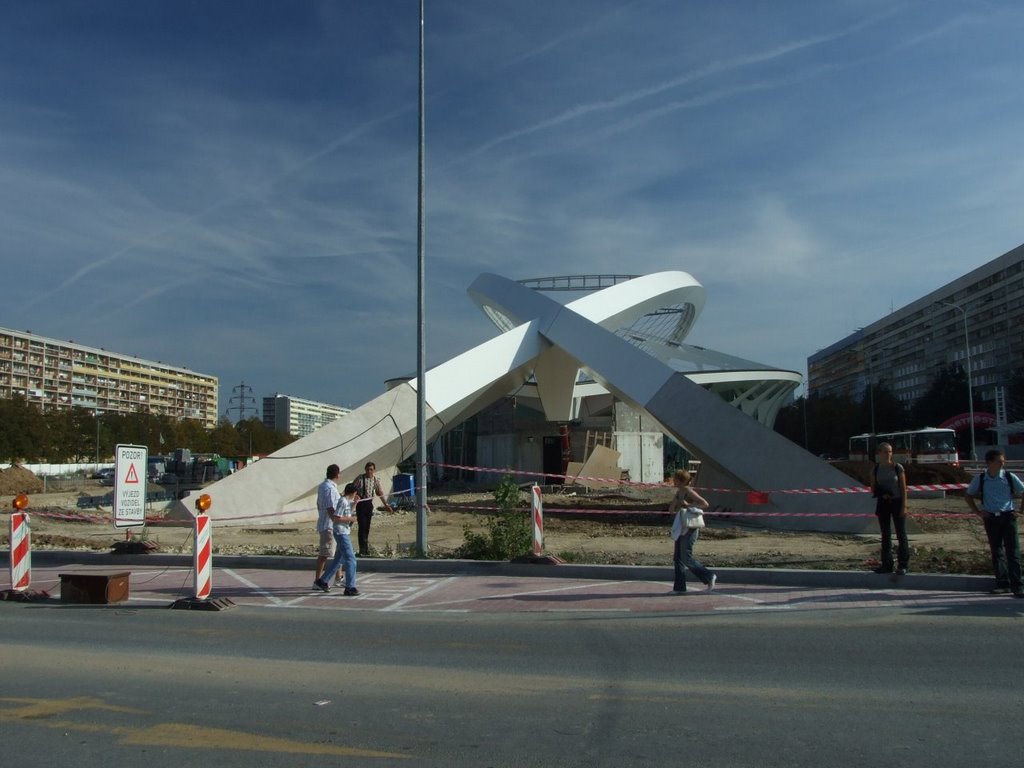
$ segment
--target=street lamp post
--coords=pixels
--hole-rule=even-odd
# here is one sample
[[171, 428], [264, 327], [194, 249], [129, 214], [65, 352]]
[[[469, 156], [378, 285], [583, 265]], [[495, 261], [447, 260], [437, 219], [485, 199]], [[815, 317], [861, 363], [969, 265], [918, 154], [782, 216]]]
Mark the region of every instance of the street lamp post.
[[866, 357], [866, 363], [868, 378], [868, 387], [870, 410], [870, 433], [873, 437], [875, 433], [875, 420], [874, 397], [874, 384], [873, 371], [871, 363], [870, 352]]
[[425, 345], [425, 133], [424, 28], [425, 2], [420, 0], [419, 39], [418, 159], [417, 252], [417, 350], [416, 467], [416, 551], [419, 557], [427, 557], [427, 461], [425, 379], [426, 368]]
[[870, 394], [870, 428], [872, 436], [876, 433], [875, 424], [874, 394], [874, 382], [869, 380]]
[[975, 433], [972, 376], [972, 366], [968, 332], [967, 315], [966, 310], [958, 304], [944, 301], [938, 301], [935, 303], [951, 307], [959, 311], [962, 315], [964, 334], [965, 351], [967, 367], [967, 383], [969, 399], [970, 441], [970, 457], [972, 461], [976, 460]]

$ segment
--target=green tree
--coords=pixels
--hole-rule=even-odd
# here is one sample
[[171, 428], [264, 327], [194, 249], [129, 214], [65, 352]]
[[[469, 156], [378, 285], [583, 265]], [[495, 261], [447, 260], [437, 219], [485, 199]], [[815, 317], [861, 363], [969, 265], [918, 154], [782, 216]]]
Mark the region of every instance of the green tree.
[[185, 419], [177, 422], [175, 433], [176, 441], [172, 448], [187, 448], [194, 453], [210, 453], [210, 433], [199, 420], [191, 419]]
[[76, 461], [87, 461], [92, 459], [95, 454], [96, 417], [92, 411], [75, 406], [71, 411], [71, 419], [73, 426], [73, 433], [69, 438], [71, 442], [69, 446], [71, 458]]
[[775, 430], [814, 454], [832, 457], [845, 457], [848, 452], [848, 441], [850, 436], [865, 431], [861, 426], [861, 404], [849, 397], [832, 395], [822, 396], [816, 394], [806, 398], [801, 398], [780, 411], [775, 424]]
[[63, 409], [48, 412], [45, 416], [47, 432], [46, 460], [53, 463], [59, 463], [73, 461], [78, 457], [78, 428], [73, 410]]
[[260, 420], [256, 418], [250, 418], [236, 423], [235, 427], [238, 433], [243, 452], [247, 455], [265, 454], [272, 451], [270, 435]]
[[209, 443], [211, 451], [222, 456], [240, 456], [246, 451], [242, 446], [242, 439], [234, 424], [226, 417], [222, 417], [217, 426], [210, 434]]
[[804, 420], [804, 414], [807, 402], [805, 397], [799, 397], [789, 405], [782, 407], [779, 411], [774, 423], [774, 430], [791, 441], [803, 447], [809, 448], [805, 441]]
[[1010, 380], [1006, 390], [1006, 401], [1008, 420], [1013, 421], [1024, 420], [1024, 367], [1016, 370]]
[[52, 409], [44, 413], [23, 397], [0, 399], [0, 460], [23, 462], [76, 462], [111, 461], [117, 444], [145, 445], [151, 456], [167, 454], [177, 448], [187, 448], [196, 453], [216, 452], [222, 455], [239, 456], [251, 453], [263, 455], [271, 453], [296, 440], [292, 435], [267, 429], [259, 419], [251, 418], [235, 425], [224, 419], [212, 431], [194, 419], [176, 420], [164, 415], [141, 413], [100, 413], [86, 408]]
[[48, 436], [45, 418], [39, 409], [20, 395], [0, 400], [0, 458], [9, 462], [35, 462], [44, 459], [47, 452]]
[[[967, 397], [967, 378], [965, 370], [958, 364], [954, 363], [942, 369], [933, 380], [928, 389], [911, 407], [912, 417], [915, 428], [937, 425], [954, 416], [969, 411], [969, 403]], [[974, 408], [978, 411], [980, 403], [976, 397], [972, 397]]]
[[234, 424], [238, 439], [238, 446], [234, 453], [226, 455], [264, 455], [272, 453], [297, 439], [288, 434], [268, 429], [260, 419], [253, 417], [238, 422]]
[[899, 400], [883, 379], [867, 387], [860, 403], [860, 418], [858, 432], [863, 433], [876, 432], [889, 432], [901, 430], [908, 427], [908, 412], [903, 402]]

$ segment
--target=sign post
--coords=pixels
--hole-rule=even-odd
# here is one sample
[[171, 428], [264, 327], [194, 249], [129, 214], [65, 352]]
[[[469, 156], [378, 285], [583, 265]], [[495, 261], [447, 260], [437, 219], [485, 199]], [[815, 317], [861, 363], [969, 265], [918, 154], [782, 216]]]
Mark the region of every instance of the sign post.
[[115, 477], [113, 501], [114, 526], [118, 528], [145, 525], [145, 508], [147, 493], [147, 475], [148, 449], [144, 446], [118, 444], [116, 448]]

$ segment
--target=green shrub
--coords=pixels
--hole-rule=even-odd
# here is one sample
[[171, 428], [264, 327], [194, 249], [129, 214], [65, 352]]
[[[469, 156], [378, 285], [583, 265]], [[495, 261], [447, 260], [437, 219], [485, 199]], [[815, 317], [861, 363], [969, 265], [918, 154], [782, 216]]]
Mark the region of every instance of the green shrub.
[[464, 542], [458, 553], [461, 558], [483, 560], [509, 560], [529, 553], [533, 535], [530, 517], [522, 507], [523, 499], [518, 485], [510, 475], [506, 475], [493, 493], [498, 510], [494, 515], [487, 518], [485, 525], [487, 529], [485, 533], [478, 533], [471, 530], [469, 526], [464, 526]]

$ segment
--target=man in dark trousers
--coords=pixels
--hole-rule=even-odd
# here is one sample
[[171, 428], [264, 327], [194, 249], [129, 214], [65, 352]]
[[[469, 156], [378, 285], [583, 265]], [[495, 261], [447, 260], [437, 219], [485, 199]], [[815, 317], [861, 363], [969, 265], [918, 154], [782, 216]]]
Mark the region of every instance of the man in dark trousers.
[[[1020, 514], [1024, 514], [1024, 483], [1012, 473], [1005, 471], [1005, 454], [999, 449], [988, 450], [985, 457], [987, 469], [971, 480], [965, 495], [967, 503], [973, 512], [982, 518], [990, 548], [996, 584], [992, 594], [1012, 593], [1016, 598], [1024, 598], [1024, 588], [1021, 571], [1018, 514], [1014, 509], [1014, 496], [1021, 496]], [[979, 510], [978, 501], [982, 504]]]
[[393, 511], [384, 494], [379, 481], [375, 475], [375, 463], [367, 462], [364, 468], [364, 473], [358, 476], [355, 481], [355, 485], [358, 497], [356, 508], [356, 515], [358, 523], [358, 544], [360, 556], [369, 556], [369, 535], [372, 517], [374, 513], [374, 496], [379, 497], [388, 513]]
[[897, 558], [895, 575], [906, 575], [909, 565], [909, 544], [906, 526], [907, 483], [905, 470], [902, 465], [893, 460], [893, 447], [890, 443], [884, 442], [878, 445], [876, 456], [877, 461], [873, 473], [872, 491], [876, 501], [876, 514], [879, 523], [881, 538], [881, 565], [876, 569], [876, 573], [894, 573], [892, 545], [892, 529], [895, 528], [897, 540]]

